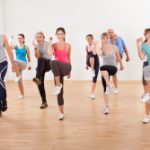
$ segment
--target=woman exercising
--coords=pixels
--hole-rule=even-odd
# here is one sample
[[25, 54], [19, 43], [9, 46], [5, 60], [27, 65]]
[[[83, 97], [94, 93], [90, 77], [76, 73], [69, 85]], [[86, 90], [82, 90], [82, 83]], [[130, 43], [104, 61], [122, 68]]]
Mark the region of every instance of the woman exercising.
[[90, 97], [91, 99], [95, 99], [95, 92], [97, 80], [99, 71], [100, 64], [99, 59], [99, 57], [96, 52], [96, 46], [94, 42], [94, 38], [92, 34], [88, 34], [86, 37], [86, 38], [88, 45], [86, 47], [86, 69], [88, 70], [89, 67], [91, 67], [91, 74], [93, 78], [92, 83], [92, 85]]
[[139, 57], [142, 60], [144, 60], [143, 67], [143, 83], [145, 95], [144, 93], [143, 97], [142, 95], [141, 102], [145, 104], [145, 115], [142, 122], [147, 124], [148, 123], [150, 122], [150, 28], [146, 29], [145, 29], [144, 33], [145, 39], [144, 43], [142, 38], [138, 38], [136, 42], [137, 46], [137, 49]]
[[103, 94], [105, 105], [104, 114], [109, 114], [109, 97], [111, 90], [110, 76], [112, 76], [116, 75], [117, 71], [117, 64], [116, 60], [118, 60], [120, 64], [120, 70], [123, 70], [124, 68], [118, 51], [117, 47], [113, 45], [110, 45], [108, 41], [109, 41], [109, 37], [108, 33], [104, 32], [101, 36], [102, 45], [101, 49], [101, 53], [103, 60], [103, 64], [100, 68], [101, 73], [102, 77], [102, 83], [104, 90], [104, 94]]
[[22, 73], [27, 67], [28, 65], [28, 70], [31, 70], [31, 64], [30, 66], [31, 60], [30, 55], [30, 51], [29, 47], [25, 44], [25, 35], [21, 33], [19, 34], [18, 35], [18, 45], [11, 45], [11, 49], [14, 49], [15, 50], [16, 58], [16, 62], [15, 60], [16, 66], [16, 80], [15, 80], [18, 84], [19, 89], [20, 93], [20, 96], [17, 98], [20, 99], [24, 98], [24, 89], [22, 79]]
[[60, 112], [59, 119], [59, 120], [63, 120], [64, 118], [64, 99], [63, 95], [64, 91], [63, 85], [64, 87], [64, 76], [68, 76], [69, 79], [71, 75], [71, 57], [70, 59], [71, 51], [71, 45], [65, 41], [65, 38], [66, 32], [64, 28], [61, 27], [56, 30], [56, 34], [58, 41], [59, 42], [54, 43], [52, 46], [53, 51], [52, 52], [55, 58], [56, 59], [51, 62], [51, 68], [54, 75], [55, 89], [55, 93], [53, 94], [57, 95], [57, 99], [59, 107]]

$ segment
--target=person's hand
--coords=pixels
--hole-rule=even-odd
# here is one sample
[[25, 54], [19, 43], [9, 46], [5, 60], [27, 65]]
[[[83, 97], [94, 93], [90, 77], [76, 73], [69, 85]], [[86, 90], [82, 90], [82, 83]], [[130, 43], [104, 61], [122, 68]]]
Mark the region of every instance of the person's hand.
[[141, 46], [139, 45], [143, 42], [143, 38], [138, 38], [136, 41], [136, 45], [139, 46]]
[[37, 44], [35, 40], [33, 40], [32, 43], [32, 44], [35, 48]]
[[28, 70], [31, 70], [33, 68], [30, 66], [28, 66]]
[[124, 69], [123, 64], [121, 67], [120, 65], [120, 70], [123, 71]]
[[16, 66], [17, 67], [15, 63], [13, 63], [12, 66], [12, 72], [16, 72], [16, 68], [17, 70]]
[[71, 78], [71, 73], [66, 77], [69, 79]]
[[86, 70], [90, 69], [89, 68], [87, 64], [86, 66]]
[[126, 62], [129, 62], [130, 61], [130, 57], [128, 55], [126, 58]]
[[52, 44], [53, 38], [51, 37], [49, 37], [49, 43]]

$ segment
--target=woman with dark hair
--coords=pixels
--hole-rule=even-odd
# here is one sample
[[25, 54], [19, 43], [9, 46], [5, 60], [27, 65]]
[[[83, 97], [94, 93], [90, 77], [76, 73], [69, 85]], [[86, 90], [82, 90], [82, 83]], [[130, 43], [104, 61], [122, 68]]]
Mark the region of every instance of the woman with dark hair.
[[10, 47], [6, 36], [5, 35], [1, 35], [0, 33], [0, 116], [3, 114], [1, 113], [7, 110], [7, 97], [5, 85], [4, 80], [7, 70], [8, 64], [7, 58], [5, 52], [5, 47], [6, 49], [8, 54], [13, 68], [13, 70], [14, 72], [16, 67], [15, 66], [13, 55]]
[[87, 71], [89, 67], [91, 68], [92, 84], [90, 97], [92, 100], [95, 99], [95, 92], [97, 80], [99, 72], [100, 63], [99, 61], [99, 57], [96, 52], [96, 43], [94, 41], [94, 36], [92, 34], [88, 34], [86, 37], [86, 38], [88, 45], [86, 47], [86, 67]]
[[143, 81], [144, 91], [146, 93], [142, 96], [141, 101], [143, 103], [145, 103], [145, 115], [142, 122], [145, 123], [149, 123], [150, 121], [150, 28], [146, 29], [145, 29], [144, 33], [145, 39], [144, 43], [142, 38], [138, 38], [136, 42], [138, 54], [140, 59], [144, 61], [143, 66]]
[[42, 101], [42, 103], [40, 107], [41, 109], [45, 109], [48, 106], [46, 96], [44, 81], [45, 79], [45, 73], [51, 70], [50, 65], [50, 57], [48, 53], [49, 48], [51, 45], [51, 41], [49, 42], [45, 41], [45, 37], [43, 32], [40, 31], [35, 34], [35, 41], [34, 39], [33, 44], [35, 51], [35, 56], [37, 59], [37, 61], [36, 76], [37, 77], [33, 78], [33, 82], [35, 82], [38, 87], [39, 91]]
[[68, 76], [69, 79], [71, 75], [71, 60], [70, 56], [71, 52], [71, 45], [65, 41], [65, 38], [66, 32], [64, 28], [61, 27], [56, 30], [56, 34], [58, 41], [52, 45], [53, 50], [52, 53], [56, 59], [51, 62], [51, 68], [54, 75], [55, 89], [55, 95], [57, 95], [57, 98], [60, 112], [59, 119], [59, 120], [63, 120], [64, 118], [64, 100], [63, 96], [64, 88], [63, 90], [64, 82], [64, 76]]
[[19, 84], [18, 85], [20, 92], [20, 96], [17, 98], [20, 99], [24, 98], [24, 89], [22, 79], [22, 75], [23, 69], [24, 71], [27, 67], [28, 65], [28, 70], [31, 70], [31, 64], [30, 51], [29, 47], [25, 44], [25, 35], [21, 33], [19, 34], [18, 35], [18, 45], [12, 45], [12, 42], [11, 44], [11, 48], [15, 50], [16, 58], [15, 62], [16, 64], [16, 77], [15, 81]]

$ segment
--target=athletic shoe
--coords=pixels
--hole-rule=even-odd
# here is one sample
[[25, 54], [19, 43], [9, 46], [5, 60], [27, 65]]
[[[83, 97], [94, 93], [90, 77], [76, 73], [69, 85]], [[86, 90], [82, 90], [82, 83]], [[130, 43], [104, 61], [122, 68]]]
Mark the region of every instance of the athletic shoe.
[[91, 76], [94, 77], [95, 77], [95, 72], [92, 68], [91, 72]]
[[25, 96], [21, 95], [16, 99], [23, 99], [24, 97]]
[[150, 121], [150, 116], [146, 115], [145, 115], [142, 121], [144, 124], [148, 124]]
[[150, 94], [148, 93], [146, 93], [142, 96], [141, 101], [141, 102], [145, 104], [146, 103], [150, 100]]
[[5, 100], [6, 101], [1, 101], [1, 111], [4, 112], [7, 110], [7, 101]]
[[16, 76], [15, 82], [19, 82], [21, 78], [21, 76], [17, 77]]
[[90, 97], [93, 101], [95, 99], [95, 95], [93, 94], [91, 94]]
[[40, 107], [40, 109], [44, 109], [48, 107], [48, 106], [47, 102], [43, 103], [42, 103]]
[[118, 94], [119, 93], [119, 89], [118, 88], [114, 88], [113, 92], [114, 94]]
[[59, 95], [61, 91], [62, 87], [62, 84], [58, 85], [60, 86], [55, 86], [55, 90], [54, 95]]
[[59, 121], [64, 120], [64, 113], [60, 113], [58, 119], [61, 120]]
[[40, 81], [39, 79], [35, 77], [34, 79], [33, 77], [33, 81], [38, 87], [41, 83], [41, 79]]
[[110, 95], [111, 91], [111, 89], [108, 85], [106, 88], [105, 95]]
[[109, 114], [109, 107], [107, 105], [104, 110], [104, 114], [107, 115]]

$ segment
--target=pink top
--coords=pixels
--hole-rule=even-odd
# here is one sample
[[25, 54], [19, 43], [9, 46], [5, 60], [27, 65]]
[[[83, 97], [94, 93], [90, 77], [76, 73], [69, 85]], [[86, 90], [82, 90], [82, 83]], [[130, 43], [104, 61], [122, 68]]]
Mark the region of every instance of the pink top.
[[54, 48], [54, 55], [56, 60], [59, 61], [66, 63], [69, 63], [68, 57], [68, 53], [67, 48], [65, 43], [65, 48], [63, 50], [57, 49], [59, 48]]

